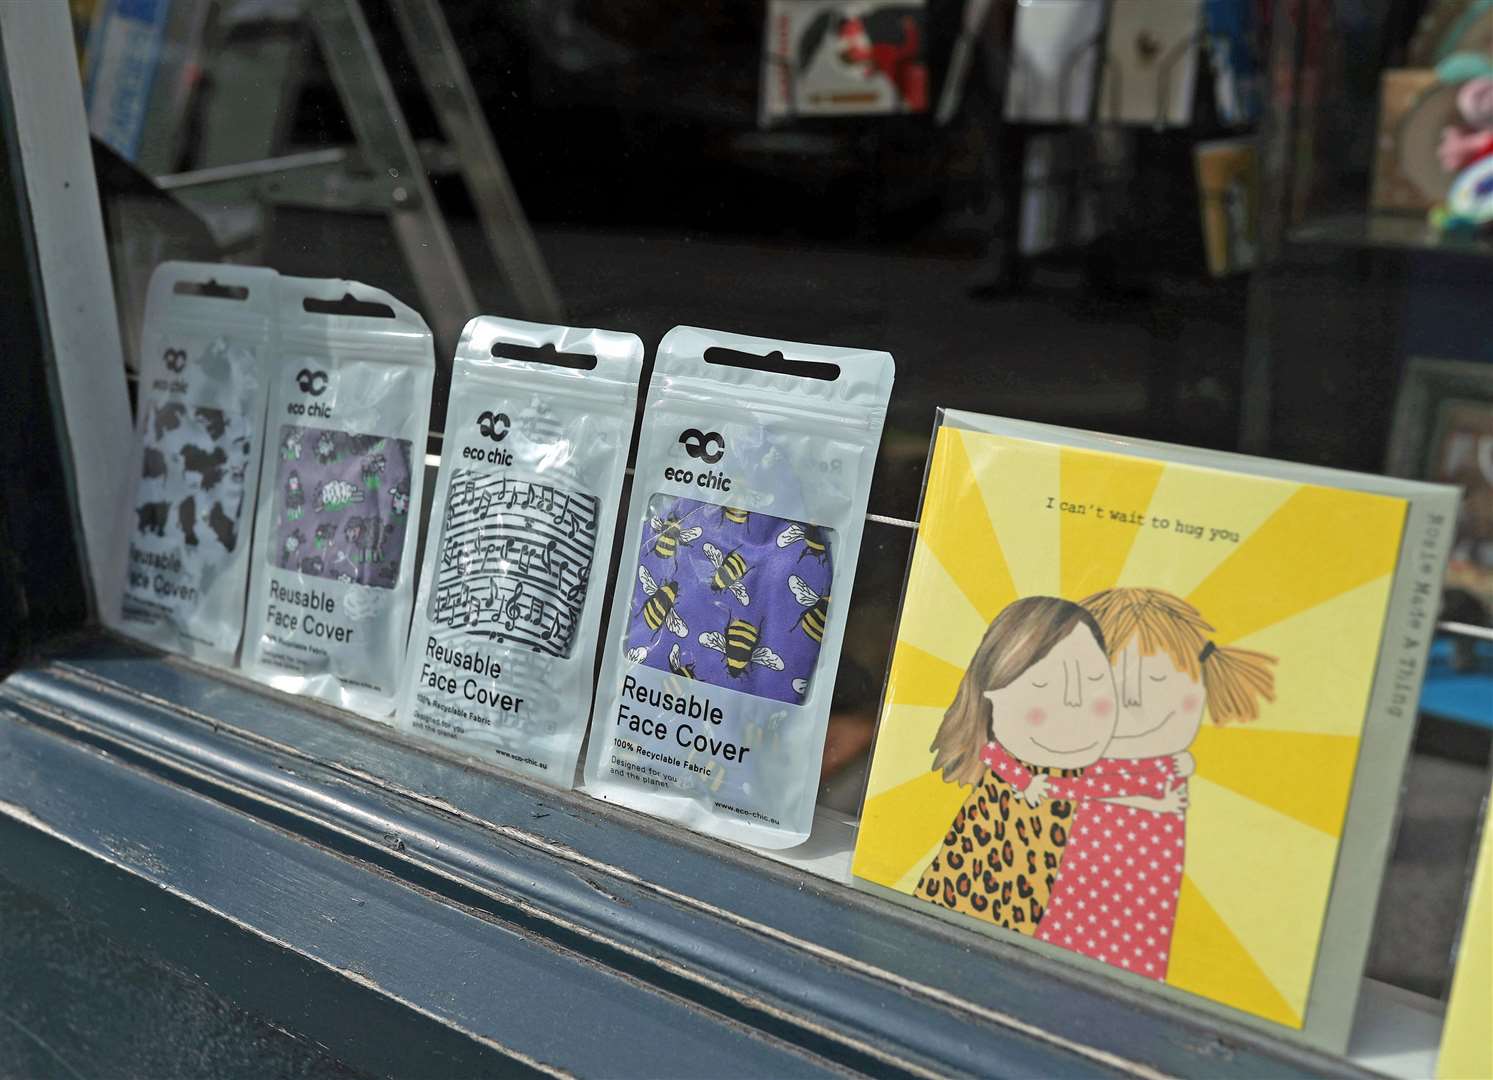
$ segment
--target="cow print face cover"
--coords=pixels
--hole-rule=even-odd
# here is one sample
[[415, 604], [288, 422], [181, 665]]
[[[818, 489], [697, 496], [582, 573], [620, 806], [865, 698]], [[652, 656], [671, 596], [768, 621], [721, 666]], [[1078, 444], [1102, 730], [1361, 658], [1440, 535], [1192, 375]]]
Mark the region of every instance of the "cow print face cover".
[[255, 268], [166, 263], [152, 279], [144, 328], [133, 492], [125, 508], [122, 592], [117, 604], [106, 605], [105, 618], [115, 628], [160, 647], [219, 664], [232, 664], [242, 628], [250, 514], [256, 498], [267, 382], [264, 373], [273, 341], [272, 309], [275, 273]]

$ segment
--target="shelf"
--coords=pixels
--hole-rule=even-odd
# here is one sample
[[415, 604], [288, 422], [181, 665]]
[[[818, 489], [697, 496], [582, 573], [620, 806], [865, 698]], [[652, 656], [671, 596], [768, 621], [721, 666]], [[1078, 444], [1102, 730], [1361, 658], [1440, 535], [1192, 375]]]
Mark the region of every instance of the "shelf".
[[1493, 241], [1484, 238], [1443, 237], [1430, 227], [1422, 215], [1364, 214], [1328, 215], [1289, 230], [1288, 241], [1292, 245], [1432, 253], [1464, 258], [1493, 258]]
[[[0, 875], [51, 903], [71, 902], [77, 880], [96, 881], [90, 914], [130, 941], [136, 913], [161, 912], [141, 946], [206, 977], [248, 1010], [318, 1041], [349, 1063], [402, 1062], [439, 1035], [490, 1073], [508, 1059], [576, 1073], [698, 1072], [700, 1060], [731, 1060], [744, 1074], [829, 1075], [850, 1072], [956, 1074], [1062, 1075], [1363, 1076], [1355, 1059], [1319, 1053], [1236, 1021], [1131, 992], [1012, 943], [976, 935], [817, 875], [844, 878], [852, 831], [843, 815], [820, 814], [812, 840], [786, 861], [773, 861], [568, 792], [550, 790], [411, 745], [389, 728], [107, 638], [84, 638], [0, 683], [0, 851]], [[1378, 1054], [1418, 1060], [1404, 1075], [1423, 1073], [1429, 1030], [1414, 1007], [1398, 1011], [1414, 1038], [1389, 1040]], [[554, 1028], [556, 1010], [593, 1018], [575, 1031]], [[345, 1017], [365, 1015], [376, 1004], [378, 1040]], [[286, 999], [283, 988], [314, 976], [316, 992]]]

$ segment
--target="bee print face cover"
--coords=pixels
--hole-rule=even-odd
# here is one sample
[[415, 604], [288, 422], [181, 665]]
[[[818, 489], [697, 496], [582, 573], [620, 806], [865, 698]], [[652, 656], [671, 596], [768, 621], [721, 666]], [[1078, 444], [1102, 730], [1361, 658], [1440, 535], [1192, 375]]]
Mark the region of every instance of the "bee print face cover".
[[811, 827], [830, 706], [872, 473], [893, 376], [893, 358], [883, 352], [825, 347], [677, 327], [659, 345], [643, 420], [633, 485], [587, 753], [585, 783], [592, 794], [738, 842], [781, 849], [804, 841]]
[[807, 695], [816, 667], [828, 618], [833, 576], [833, 542], [829, 531], [818, 526], [691, 499], [654, 496], [634, 577], [635, 593], [627, 640], [629, 658], [655, 670], [777, 701], [798, 704]]

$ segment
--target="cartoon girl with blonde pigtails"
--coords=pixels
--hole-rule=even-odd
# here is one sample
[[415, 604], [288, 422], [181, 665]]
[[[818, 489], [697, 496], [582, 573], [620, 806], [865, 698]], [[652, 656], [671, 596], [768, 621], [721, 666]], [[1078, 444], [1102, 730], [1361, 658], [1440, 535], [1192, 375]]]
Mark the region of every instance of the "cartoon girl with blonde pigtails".
[[1029, 935], [1042, 919], [1073, 827], [1074, 803], [1056, 796], [1042, 801], [1040, 782], [1077, 779], [1100, 758], [1114, 733], [1117, 709], [1114, 679], [1102, 631], [1093, 616], [1078, 604], [1052, 597], [1027, 597], [1009, 604], [988, 627], [932, 742], [935, 771], [942, 771], [944, 781], [972, 787], [914, 892], [920, 899]]
[[1026, 793], [1076, 802], [1078, 819], [1050, 897], [1049, 909], [1036, 934], [1040, 939], [1158, 980], [1166, 976], [1185, 853], [1186, 780], [1195, 768], [1189, 750], [1206, 710], [1216, 724], [1257, 719], [1261, 700], [1274, 702], [1274, 658], [1251, 650], [1219, 646], [1211, 639], [1215, 629], [1189, 603], [1159, 589], [1114, 587], [1081, 602], [1100, 627], [1121, 698], [1114, 734], [1101, 758], [1080, 777], [1035, 777]]

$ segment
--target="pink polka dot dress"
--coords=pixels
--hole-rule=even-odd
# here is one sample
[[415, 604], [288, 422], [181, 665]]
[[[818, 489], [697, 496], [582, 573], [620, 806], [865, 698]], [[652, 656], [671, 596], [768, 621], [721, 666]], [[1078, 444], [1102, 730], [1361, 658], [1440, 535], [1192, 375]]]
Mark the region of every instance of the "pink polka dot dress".
[[1132, 795], [1160, 796], [1179, 781], [1171, 757], [1143, 759], [1102, 759], [1076, 779], [1051, 778], [1046, 791], [1050, 797], [1077, 799], [1074, 829], [1052, 890], [1050, 903], [1036, 934], [1039, 939], [1159, 981], [1166, 975], [1183, 869], [1185, 846], [1185, 815], [1166, 813], [1108, 803], [1102, 799]]

